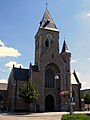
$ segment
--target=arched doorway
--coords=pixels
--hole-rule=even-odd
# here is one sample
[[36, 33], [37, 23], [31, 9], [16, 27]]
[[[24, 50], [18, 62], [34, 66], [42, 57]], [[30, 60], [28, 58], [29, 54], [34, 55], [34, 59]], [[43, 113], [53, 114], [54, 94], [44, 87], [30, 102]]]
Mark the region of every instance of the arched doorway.
[[49, 95], [46, 96], [45, 101], [45, 111], [50, 111], [48, 112], [53, 111], [54, 111], [54, 97], [53, 96], [49, 94]]

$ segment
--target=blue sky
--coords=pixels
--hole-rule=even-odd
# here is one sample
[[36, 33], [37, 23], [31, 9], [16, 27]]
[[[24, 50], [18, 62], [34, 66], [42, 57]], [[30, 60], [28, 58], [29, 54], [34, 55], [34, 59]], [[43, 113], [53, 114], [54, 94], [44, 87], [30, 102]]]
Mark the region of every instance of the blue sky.
[[[0, 0], [0, 81], [3, 82], [8, 78], [11, 69], [13, 64], [15, 64], [15, 66], [20, 66], [27, 68], [29, 67], [30, 62], [34, 63], [34, 37], [36, 33], [39, 26], [39, 22], [40, 22], [43, 16], [45, 9], [45, 4], [46, 0], [37, 0], [39, 1], [33, 0]], [[62, 45], [65, 37], [67, 44], [72, 55], [71, 62], [71, 72], [75, 69], [79, 78], [82, 83], [82, 88], [90, 88], [90, 52], [89, 54], [90, 48], [90, 0], [47, 0], [48, 2], [48, 9], [57, 27], [60, 31], [60, 40], [59, 38], [60, 46], [60, 50], [62, 49]]]

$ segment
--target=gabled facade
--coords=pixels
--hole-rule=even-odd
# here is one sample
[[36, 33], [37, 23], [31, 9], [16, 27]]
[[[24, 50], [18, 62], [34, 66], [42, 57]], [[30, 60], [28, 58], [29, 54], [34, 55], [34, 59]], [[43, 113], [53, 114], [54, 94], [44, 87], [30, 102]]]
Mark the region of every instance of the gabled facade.
[[75, 69], [73, 73], [71, 73], [71, 77], [72, 91], [72, 101], [74, 110], [81, 110], [82, 107], [81, 102], [81, 95], [80, 91], [81, 87], [81, 84], [75, 71]]
[[7, 109], [7, 111], [28, 111], [28, 104], [23, 101], [19, 96], [19, 89], [22, 84], [27, 81], [28, 81], [29, 77], [29, 69], [23, 69], [20, 67], [21, 68], [17, 68], [13, 66], [12, 70], [11, 71], [10, 75], [8, 79], [7, 95], [6, 103]]
[[[37, 72], [33, 72], [31, 69], [31, 78], [33, 81], [34, 79], [36, 83], [39, 91], [40, 97], [38, 101], [39, 106], [41, 111], [54, 111], [67, 110], [68, 108], [68, 106], [64, 103], [68, 103], [68, 98], [65, 98], [65, 100], [60, 98], [60, 94], [59, 96], [60, 91], [70, 91], [70, 61], [71, 53], [66, 51], [66, 50], [61, 53], [59, 53], [59, 31], [56, 26], [53, 20], [52, 19], [50, 14], [47, 8], [46, 8], [42, 21], [40, 22], [40, 26], [37, 33], [35, 37], [35, 65], [39, 66], [38, 67], [38, 71]], [[57, 75], [58, 77], [58, 79], [54, 79], [56, 78]], [[65, 45], [64, 47], [66, 47]]]
[[[8, 95], [7, 106], [8, 110], [12, 111], [15, 110], [27, 110], [28, 106], [24, 103], [18, 95], [18, 91], [21, 84], [27, 80], [33, 80], [36, 85], [39, 92], [39, 97], [37, 103], [38, 107], [38, 111], [68, 111], [69, 107], [68, 108], [70, 100], [69, 97], [71, 96], [61, 97], [60, 96], [60, 92], [64, 91], [68, 91], [70, 94], [70, 88], [71, 78], [70, 73], [71, 75], [70, 64], [71, 54], [69, 50], [68, 49], [66, 42], [64, 41], [62, 49], [62, 50], [60, 53], [59, 46], [59, 31], [56, 26], [47, 8], [46, 9], [38, 30], [35, 36], [35, 61], [33, 66], [30, 62], [30, 66], [29, 69], [15, 68], [14, 66], [13, 68], [10, 75], [9, 79], [8, 88]], [[31, 106], [31, 110], [34, 111], [35, 106], [33, 103]]]

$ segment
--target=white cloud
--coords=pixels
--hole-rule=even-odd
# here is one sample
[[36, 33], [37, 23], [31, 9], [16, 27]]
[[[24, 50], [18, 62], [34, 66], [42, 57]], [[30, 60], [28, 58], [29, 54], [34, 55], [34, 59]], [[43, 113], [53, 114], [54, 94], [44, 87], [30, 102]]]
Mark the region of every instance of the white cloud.
[[4, 44], [0, 39], [0, 47], [3, 47], [4, 45]]
[[9, 62], [5, 64], [5, 66], [10, 68], [10, 70], [13, 66], [14, 65], [16, 67], [20, 68], [20, 66], [23, 68], [27, 68], [25, 67], [21, 64], [19, 64], [15, 61], [9, 61]]
[[88, 17], [90, 17], [90, 12], [89, 12], [85, 15]]
[[79, 59], [71, 59], [71, 63], [77, 63]]
[[78, 61], [74, 60], [71, 60], [71, 63], [76, 63]]
[[6, 70], [0, 69], [0, 73], [6, 72]]
[[82, 19], [85, 19], [90, 18], [90, 11], [86, 11], [88, 12], [82, 12], [80, 15], [81, 20]]
[[5, 79], [0, 79], [0, 83], [7, 83], [7, 80]]
[[89, 34], [90, 28], [90, 11], [84, 11], [82, 12], [77, 15], [76, 14], [76, 18], [81, 26], [82, 26], [84, 30], [88, 30], [89, 31], [85, 31]]
[[17, 49], [10, 47], [5, 46], [3, 42], [0, 40], [0, 57], [17, 57], [21, 55]]
[[89, 76], [90, 78], [89, 74], [85, 73], [80, 73], [79, 75], [79, 79], [81, 83], [82, 88], [80, 89], [86, 89], [90, 88], [90, 85]]
[[90, 60], [90, 58], [87, 59]]

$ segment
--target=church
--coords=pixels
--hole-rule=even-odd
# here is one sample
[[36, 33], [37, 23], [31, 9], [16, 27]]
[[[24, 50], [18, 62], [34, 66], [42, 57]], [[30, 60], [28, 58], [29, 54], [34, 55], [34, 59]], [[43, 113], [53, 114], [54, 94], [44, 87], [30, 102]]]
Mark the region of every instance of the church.
[[[38, 30], [35, 36], [35, 49], [34, 64], [33, 66], [30, 62], [30, 65], [28, 69], [21, 68], [17, 68], [13, 65], [11, 72], [8, 79], [7, 98], [7, 103], [6, 103], [8, 112], [9, 111], [13, 111], [17, 110], [18, 111], [23, 110], [28, 110], [28, 104], [23, 101], [21, 97], [20, 99], [18, 92], [19, 92], [19, 89], [22, 83], [30, 79], [31, 80], [33, 80], [36, 85], [39, 92], [39, 97], [37, 103], [33, 103], [31, 105], [31, 111], [34, 111], [35, 109], [35, 105], [37, 104], [37, 108], [39, 112], [48, 111], [68, 111], [70, 103], [70, 92], [72, 92], [72, 96], [75, 110], [80, 110], [80, 92], [81, 84], [79, 81], [75, 71], [74, 70], [73, 77], [72, 79], [70, 64], [71, 57], [71, 53], [69, 50], [65, 40], [64, 39], [63, 45], [61, 50], [60, 52], [59, 43], [59, 31], [54, 22], [51, 16], [47, 7], [46, 7], [42, 20], [40, 23]], [[67, 95], [63, 97], [59, 94], [65, 91], [68, 91], [68, 95]], [[73, 81], [73, 78], [77, 81], [71, 85], [71, 81]], [[71, 87], [73, 89], [70, 91]]]

